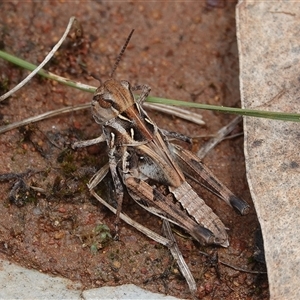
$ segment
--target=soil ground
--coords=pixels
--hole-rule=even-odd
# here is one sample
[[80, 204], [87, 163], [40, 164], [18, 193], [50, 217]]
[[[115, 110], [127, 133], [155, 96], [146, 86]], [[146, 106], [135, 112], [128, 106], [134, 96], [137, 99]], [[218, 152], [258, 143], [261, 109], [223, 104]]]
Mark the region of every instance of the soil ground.
[[[113, 235], [115, 216], [90, 196], [85, 185], [94, 172], [107, 161], [106, 147], [96, 146], [74, 152], [67, 147], [72, 141], [97, 137], [102, 133], [99, 126], [93, 121], [90, 110], [60, 116], [30, 125], [24, 128], [10, 131], [0, 136], [0, 173], [23, 173], [29, 170], [36, 171], [23, 179], [28, 184], [42, 188], [47, 192], [30, 192], [17, 185], [19, 177], [0, 184], [1, 195], [0, 208], [0, 255], [23, 266], [66, 277], [83, 283], [86, 288], [133, 283], [149, 290], [164, 293], [183, 298], [191, 298], [186, 282], [180, 274], [167, 249], [150, 240], [122, 222], [120, 242], [111, 240], [102, 224], [106, 224]], [[235, 2], [210, 1], [176, 2], [104, 2], [100, 1], [82, 2], [46, 1], [36, 2], [9, 1], [0, 3], [0, 21], [1, 49], [35, 64], [39, 63], [62, 35], [71, 16], [75, 15], [82, 25], [84, 34], [79, 43], [69, 38], [45, 69], [60, 75], [95, 86], [100, 84], [88, 74], [92, 73], [103, 79], [108, 77], [115, 59], [131, 29], [135, 27], [135, 32], [115, 75], [117, 79], [125, 79], [133, 84], [149, 84], [152, 88], [151, 94], [160, 97], [226, 106], [239, 106], [238, 57], [235, 30]], [[243, 137], [235, 138], [226, 140], [208, 154], [204, 161], [222, 182], [251, 205], [251, 211], [247, 216], [241, 217], [223, 203], [209, 194], [199, 190], [229, 229], [230, 245], [227, 249], [210, 246], [202, 246], [184, 237], [176, 236], [180, 248], [197, 282], [197, 297], [205, 299], [268, 299], [268, 284], [266, 275], [238, 271], [213, 260], [217, 252], [220, 260], [236, 267], [248, 270], [265, 271], [265, 266], [253, 259], [256, 247], [254, 235], [259, 226], [247, 186], [243, 152]], [[31, 82], [1, 105], [1, 126], [62, 107], [90, 102], [91, 95], [35, 76]], [[234, 117], [201, 110], [206, 126], [201, 126], [155, 112], [149, 113], [159, 127], [194, 137], [211, 135], [227, 123]], [[1, 94], [14, 86], [26, 76], [26, 71], [1, 60]], [[160, 232], [161, 221], [138, 207], [132, 200], [125, 198], [124, 210], [143, 225]], [[112, 182], [108, 177], [98, 190], [104, 198], [111, 198]], [[208, 138], [196, 139], [192, 149], [197, 150]], [[242, 132], [241, 124], [234, 132]], [[207, 2], [219, 4], [209, 7]], [[200, 253], [205, 251], [209, 256]]]

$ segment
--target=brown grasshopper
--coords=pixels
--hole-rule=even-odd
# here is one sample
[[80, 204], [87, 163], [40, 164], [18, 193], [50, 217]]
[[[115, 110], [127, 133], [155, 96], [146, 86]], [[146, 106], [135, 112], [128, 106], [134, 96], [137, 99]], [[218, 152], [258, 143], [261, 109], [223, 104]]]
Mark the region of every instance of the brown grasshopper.
[[[113, 180], [118, 204], [116, 212], [117, 220], [121, 210], [125, 186], [130, 196], [141, 206], [152, 213], [177, 225], [185, 230], [200, 243], [216, 244], [225, 247], [229, 245], [226, 227], [219, 218], [186, 181], [185, 175], [193, 179], [197, 182], [202, 181], [208, 188], [220, 198], [243, 214], [247, 213], [249, 209], [248, 204], [237, 197], [230, 191], [204, 166], [196, 155], [178, 145], [171, 143], [167, 137], [174, 137], [174, 134], [160, 129], [149, 117], [141, 106], [150, 92], [150, 87], [146, 85], [132, 87], [129, 82], [124, 80], [118, 81], [114, 79], [113, 75], [133, 33], [133, 29], [119, 55], [108, 80], [101, 84], [94, 94], [91, 105], [93, 116], [96, 122], [102, 126], [103, 134], [99, 137], [92, 140], [74, 143], [73, 148], [83, 147], [97, 143], [106, 141], [109, 148], [109, 163], [94, 175], [89, 184], [90, 191], [94, 188], [110, 170]], [[132, 94], [137, 90], [142, 91], [137, 101]], [[175, 138], [184, 139], [180, 134], [175, 134]], [[156, 185], [167, 187], [164, 192]]]

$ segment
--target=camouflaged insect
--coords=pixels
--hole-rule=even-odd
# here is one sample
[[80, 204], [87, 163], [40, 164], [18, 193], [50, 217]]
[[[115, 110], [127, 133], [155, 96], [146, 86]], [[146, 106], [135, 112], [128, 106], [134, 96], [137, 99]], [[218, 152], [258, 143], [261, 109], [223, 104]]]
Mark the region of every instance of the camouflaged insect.
[[[90, 141], [76, 142], [74, 148], [106, 141], [109, 148], [109, 167], [114, 183], [118, 206], [116, 214], [117, 218], [121, 211], [124, 192], [124, 186], [132, 198], [141, 206], [150, 212], [179, 226], [185, 230], [200, 243], [215, 244], [225, 247], [229, 245], [226, 228], [220, 219], [204, 201], [193, 189], [186, 180], [185, 176], [192, 178], [197, 182], [205, 180], [205, 185], [219, 197], [242, 214], [246, 214], [249, 209], [248, 204], [236, 196], [224, 186], [200, 160], [196, 155], [178, 145], [171, 143], [168, 139], [169, 133], [160, 129], [150, 118], [141, 106], [151, 89], [147, 85], [132, 87], [128, 81], [118, 81], [113, 78], [113, 74], [125, 50], [133, 32], [132, 30], [116, 62], [109, 79], [100, 85], [95, 93], [91, 104], [93, 117], [102, 128], [103, 133], [100, 137]], [[102, 179], [109, 169], [106, 165], [103, 170], [98, 171], [99, 176], [94, 176], [89, 185], [92, 190]], [[139, 98], [135, 99], [133, 93], [136, 89], [141, 91]], [[174, 138], [174, 132], [169, 134]], [[182, 135], [176, 135], [181, 140]]]

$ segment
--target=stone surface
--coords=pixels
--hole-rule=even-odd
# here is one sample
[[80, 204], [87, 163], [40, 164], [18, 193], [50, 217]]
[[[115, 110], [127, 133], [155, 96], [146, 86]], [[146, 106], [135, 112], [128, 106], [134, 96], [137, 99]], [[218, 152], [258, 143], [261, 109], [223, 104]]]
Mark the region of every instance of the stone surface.
[[145, 299], [149, 300], [153, 299], [154, 300], [158, 299], [165, 300], [174, 300], [179, 299], [171, 296], [167, 296], [159, 294], [146, 291], [132, 284], [129, 284], [116, 287], [106, 287], [94, 289], [89, 289], [91, 290], [84, 291], [82, 295], [84, 299], [88, 300], [99, 299], [106, 299], [117, 300], [122, 299], [126, 300], [137, 299]]
[[5, 260], [0, 260], [0, 299], [72, 299], [80, 299], [80, 292], [81, 285], [64, 278], [50, 276], [39, 272], [38, 271], [26, 269], [18, 266]]
[[114, 287], [108, 287], [98, 288], [82, 291], [82, 285], [61, 277], [55, 277], [44, 274], [34, 270], [30, 270], [16, 265], [5, 260], [0, 259], [0, 299], [48, 299], [71, 299], [78, 300], [82, 299], [86, 300], [99, 299], [121, 300], [134, 299], [148, 299], [175, 300], [179, 298], [149, 292], [131, 284]]
[[[246, 117], [244, 121], [245, 139], [245, 150], [248, 182], [263, 233], [265, 251], [269, 282], [271, 299], [300, 299], [300, 294], [299, 280], [300, 276], [300, 207], [299, 198], [300, 192], [299, 123], [287, 122]], [[240, 79], [242, 103], [243, 107], [260, 110], [299, 113], [300, 109], [299, 97], [300, 93], [299, 68], [300, 48], [299, 44], [300, 26], [300, 6], [291, 1], [241, 1], [237, 8], [237, 22], [240, 63]]]

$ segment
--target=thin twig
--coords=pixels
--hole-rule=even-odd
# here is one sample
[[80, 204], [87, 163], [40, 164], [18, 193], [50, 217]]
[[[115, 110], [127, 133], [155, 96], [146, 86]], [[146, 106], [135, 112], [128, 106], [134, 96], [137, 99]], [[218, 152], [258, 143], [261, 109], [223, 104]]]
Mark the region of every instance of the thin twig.
[[206, 143], [201, 147], [197, 154], [197, 156], [201, 159], [203, 159], [210, 150], [212, 149], [226, 137], [236, 126], [242, 119], [241, 115], [240, 117], [239, 115], [238, 117], [234, 118], [229, 124], [223, 127], [215, 134], [213, 138], [212, 138]]
[[177, 263], [182, 274], [186, 280], [188, 284], [190, 290], [193, 295], [194, 295], [197, 289], [195, 280], [191, 272], [184, 259], [175, 239], [169, 222], [165, 219], [163, 219], [163, 233], [172, 243], [169, 247], [169, 249], [173, 257]]
[[[76, 111], [84, 109], [90, 108], [90, 102], [76, 106], [69, 106], [55, 110], [54, 110], [32, 117], [7, 125], [1, 126], [0, 129], [0, 134], [26, 125], [46, 119], [62, 114]], [[176, 107], [169, 106], [168, 109], [161, 110], [160, 107], [162, 105], [158, 105], [147, 103], [143, 103], [143, 107], [148, 107], [171, 115], [180, 117], [188, 121], [194, 122], [197, 124], [201, 124], [201, 114], [192, 113], [192, 115], [189, 114], [190, 112], [184, 109], [179, 109]]]
[[[219, 259], [218, 258], [218, 262], [228, 267], [238, 271], [247, 273], [256, 274], [267, 274], [267, 272], [263, 271], [259, 271], [249, 270], [234, 266]], [[201, 251], [197, 251], [201, 254], [207, 257], [211, 256], [208, 253]]]
[[166, 105], [162, 104], [148, 103], [143, 102], [143, 107], [157, 110], [158, 111], [169, 114], [194, 123], [200, 125], [204, 125], [205, 123], [202, 118], [202, 117], [203, 116], [198, 113], [194, 113], [185, 109], [180, 108], [180, 107]]
[[67, 36], [72, 26], [75, 19], [75, 17], [71, 17], [68, 24], [67, 28], [59, 41], [53, 48], [45, 58], [41, 64], [33, 71], [22, 81], [16, 86], [8, 92], [1, 96], [0, 98], [0, 102], [4, 100], [10, 96], [25, 85], [25, 84], [29, 82], [33, 76], [35, 76], [52, 57], [59, 48]]
[[220, 263], [235, 270], [247, 273], [256, 274], [267, 274], [267, 272], [263, 271], [257, 271], [249, 270], [237, 267], [229, 264], [223, 261], [219, 260]]
[[30, 124], [36, 122], [53, 117], [62, 114], [80, 110], [85, 109], [90, 107], [90, 103], [80, 105], [76, 106], [70, 106], [51, 111], [32, 117], [25, 119], [24, 120], [0, 127], [0, 134], [16, 128]]

